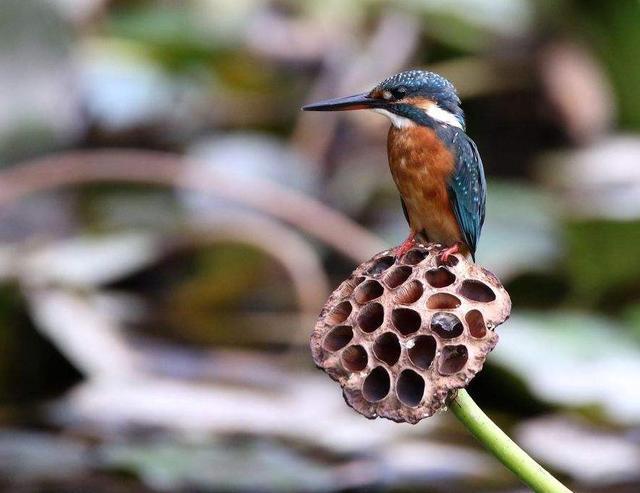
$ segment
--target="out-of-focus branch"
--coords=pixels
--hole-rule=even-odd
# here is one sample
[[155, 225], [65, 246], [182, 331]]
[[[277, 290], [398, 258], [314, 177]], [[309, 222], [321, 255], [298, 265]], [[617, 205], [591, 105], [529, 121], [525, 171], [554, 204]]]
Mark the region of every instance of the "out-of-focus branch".
[[292, 224], [302, 231], [315, 237], [334, 249], [359, 262], [386, 247], [377, 237], [342, 214], [305, 195], [264, 179], [233, 176], [223, 171], [202, 166], [199, 173], [197, 162], [174, 154], [148, 151], [126, 150], [99, 150], [95, 151], [76, 151], [42, 158], [22, 164], [0, 172], [0, 208], [33, 193], [68, 186], [100, 182], [120, 182], [181, 187], [218, 196], [256, 209]]
[[204, 242], [234, 241], [253, 246], [275, 259], [285, 270], [292, 282], [300, 312], [305, 314], [318, 312], [329, 292], [329, 280], [314, 249], [294, 231], [276, 222], [253, 213], [231, 212], [223, 219], [215, 219], [205, 225], [203, 232], [179, 242], [174, 247], [192, 246], [195, 242], [199, 247]]
[[82, 295], [62, 289], [26, 288], [25, 293], [31, 312], [39, 328], [55, 345], [75, 367], [87, 377], [103, 381], [110, 380], [125, 380], [138, 373], [138, 357], [124, 338], [119, 326], [103, 314], [94, 309]]

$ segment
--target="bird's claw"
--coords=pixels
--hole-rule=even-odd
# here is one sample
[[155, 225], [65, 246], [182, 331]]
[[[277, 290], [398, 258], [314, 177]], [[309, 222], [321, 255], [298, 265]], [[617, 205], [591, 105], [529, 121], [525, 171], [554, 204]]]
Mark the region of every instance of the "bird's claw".
[[399, 258], [403, 256], [416, 245], [415, 235], [410, 234], [405, 241], [394, 249], [394, 253], [397, 258]]
[[438, 254], [438, 258], [442, 264], [448, 264], [451, 256], [460, 252], [460, 246], [457, 242], [456, 244], [443, 250]]

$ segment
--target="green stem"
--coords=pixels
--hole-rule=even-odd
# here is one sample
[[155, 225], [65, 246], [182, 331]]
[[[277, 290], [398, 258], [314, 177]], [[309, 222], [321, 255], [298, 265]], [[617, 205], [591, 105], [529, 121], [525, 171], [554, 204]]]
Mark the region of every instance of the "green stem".
[[463, 389], [458, 391], [456, 398], [452, 400], [449, 407], [454, 414], [465, 426], [487, 449], [522, 481], [534, 491], [540, 493], [570, 493], [572, 492], [535, 461], [504, 433], [477, 405], [464, 389]]

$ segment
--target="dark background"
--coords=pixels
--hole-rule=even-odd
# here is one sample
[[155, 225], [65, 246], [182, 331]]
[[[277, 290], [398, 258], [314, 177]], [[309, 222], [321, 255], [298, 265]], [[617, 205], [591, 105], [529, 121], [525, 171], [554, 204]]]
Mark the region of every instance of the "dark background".
[[540, 461], [579, 492], [632, 492], [640, 489], [640, 3], [636, 1], [487, 0], [325, 1], [311, 2], [248, 0], [126, 1], [106, 0], [1, 0], [0, 13], [0, 490], [13, 492], [360, 491], [499, 492], [526, 491], [447, 412], [413, 426], [367, 420], [346, 407], [335, 383], [313, 368], [306, 341], [328, 294], [359, 262], [403, 239], [407, 230], [385, 158], [387, 119], [371, 113], [302, 114], [299, 106], [318, 99], [353, 94], [400, 70], [418, 67], [440, 72], [460, 89], [469, 129], [483, 156], [489, 183], [488, 213], [477, 260], [500, 277], [513, 297], [513, 318], [499, 329], [501, 341], [469, 391], [491, 416]]

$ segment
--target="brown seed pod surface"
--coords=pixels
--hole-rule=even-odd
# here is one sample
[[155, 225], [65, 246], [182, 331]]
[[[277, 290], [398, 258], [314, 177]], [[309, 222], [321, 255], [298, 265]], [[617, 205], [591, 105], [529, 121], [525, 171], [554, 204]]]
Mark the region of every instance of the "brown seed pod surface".
[[362, 264], [333, 293], [324, 307], [311, 337], [311, 349], [315, 363], [341, 385], [347, 404], [368, 418], [382, 417], [401, 422], [415, 423], [433, 414], [443, 406], [452, 391], [465, 387], [483, 365], [487, 355], [496, 345], [499, 336], [493, 330], [509, 317], [511, 306], [509, 295], [494, 275], [460, 255], [450, 256], [445, 266], [440, 258], [441, 246], [432, 244], [416, 246], [398, 259], [392, 250], [384, 251]]

